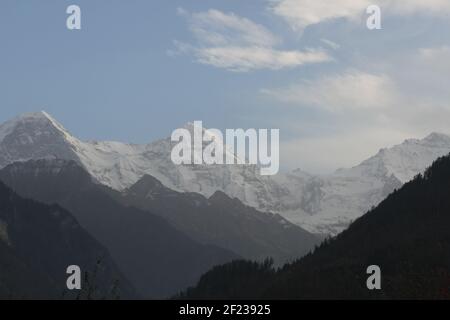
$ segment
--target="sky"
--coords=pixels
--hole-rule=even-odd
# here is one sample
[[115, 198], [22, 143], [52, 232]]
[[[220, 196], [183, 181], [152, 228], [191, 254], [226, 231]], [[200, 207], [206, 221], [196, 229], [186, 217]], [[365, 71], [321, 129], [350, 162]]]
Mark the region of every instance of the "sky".
[[[124, 0], [0, 0], [0, 122], [25, 112], [45, 110], [60, 122], [74, 135], [84, 140], [113, 140], [143, 144], [167, 136], [187, 122], [199, 120], [208, 128], [257, 128], [280, 129], [281, 148], [280, 163], [284, 170], [298, 168], [313, 173], [326, 173], [341, 167], [351, 167], [374, 154], [381, 148], [391, 146], [409, 138], [421, 138], [432, 132], [450, 133], [450, 0], [170, 0], [166, 1]], [[68, 30], [66, 8], [73, 3], [81, 8], [81, 30]], [[381, 8], [381, 30], [368, 30], [366, 8], [374, 4]]]

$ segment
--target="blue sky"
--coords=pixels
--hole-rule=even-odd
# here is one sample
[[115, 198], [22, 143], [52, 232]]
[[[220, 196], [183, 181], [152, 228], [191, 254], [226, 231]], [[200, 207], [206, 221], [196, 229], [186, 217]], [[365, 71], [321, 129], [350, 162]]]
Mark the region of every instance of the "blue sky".
[[[352, 166], [386, 146], [398, 143], [407, 138], [422, 137], [433, 131], [449, 132], [450, 114], [450, 0], [420, 0], [249, 0], [185, 0], [181, 1], [115, 0], [41, 0], [1, 0], [0, 8], [0, 122], [23, 112], [46, 110], [81, 139], [114, 140], [142, 143], [167, 136], [175, 129], [192, 120], [202, 120], [205, 126], [219, 128], [279, 128], [281, 137], [281, 165], [285, 168], [300, 168], [313, 172], [327, 172], [343, 166]], [[66, 8], [71, 4], [80, 5], [82, 12], [82, 31], [69, 31], [66, 27]], [[379, 4], [382, 10], [382, 30], [367, 30], [365, 8], [370, 4]]]

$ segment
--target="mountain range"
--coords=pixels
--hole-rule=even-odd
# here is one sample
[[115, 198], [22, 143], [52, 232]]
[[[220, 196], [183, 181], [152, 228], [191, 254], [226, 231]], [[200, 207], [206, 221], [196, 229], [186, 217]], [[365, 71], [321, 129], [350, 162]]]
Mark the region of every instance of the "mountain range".
[[[382, 149], [375, 155], [352, 168], [340, 169], [333, 173], [325, 175], [313, 175], [300, 170], [279, 174], [275, 176], [260, 176], [258, 166], [234, 165], [187, 165], [177, 166], [171, 162], [170, 155], [173, 144], [169, 138], [142, 145], [128, 144], [117, 142], [82, 141], [73, 136], [60, 124], [44, 111], [22, 115], [0, 126], [0, 168], [18, 161], [46, 158], [73, 160], [85, 169], [98, 182], [119, 191], [126, 190], [146, 175], [152, 176], [168, 188], [178, 192], [194, 192], [209, 198], [219, 191], [263, 212], [279, 214], [291, 222], [310, 232], [325, 235], [336, 235], [347, 227], [350, 223], [372, 207], [381, 202], [385, 197], [431, 165], [432, 161], [450, 152], [450, 137], [444, 134], [434, 133], [421, 140], [411, 139], [391, 148]], [[191, 129], [192, 125], [187, 124], [186, 128]]]

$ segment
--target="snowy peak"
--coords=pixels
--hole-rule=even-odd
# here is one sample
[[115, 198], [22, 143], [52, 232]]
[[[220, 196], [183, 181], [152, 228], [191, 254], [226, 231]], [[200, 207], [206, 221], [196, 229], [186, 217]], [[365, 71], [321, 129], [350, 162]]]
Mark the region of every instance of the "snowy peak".
[[41, 111], [37, 112], [32, 112], [24, 113], [11, 120], [13, 122], [27, 121], [46, 120], [50, 120], [51, 116], [50, 118], [49, 114], [44, 111]]
[[[192, 122], [188, 122], [181, 128], [188, 130], [191, 136], [191, 142], [194, 147], [194, 134], [196, 131], [201, 132], [201, 138], [204, 140], [202, 144], [203, 148], [204, 148], [212, 142], [214, 142], [219, 145], [223, 145], [223, 152], [225, 156], [233, 159], [237, 163], [242, 162], [246, 162], [242, 159], [239, 159], [237, 155], [234, 150], [233, 145], [234, 142], [230, 144], [226, 139], [226, 132], [223, 132], [217, 129], [209, 128], [204, 128], [202, 121], [196, 121]], [[201, 157], [203, 150], [194, 148], [193, 151], [197, 156]], [[197, 129], [200, 127], [201, 131]]]
[[39, 111], [41, 112], [35, 112], [25, 113], [18, 116], [8, 121], [1, 126], [7, 125], [11, 127], [16, 126], [22, 124], [41, 124], [48, 123], [50, 124], [57, 123], [49, 114], [44, 111]]
[[73, 142], [77, 140], [58, 122], [51, 116], [47, 113], [45, 111], [41, 111], [40, 114], [42, 114], [42, 116], [48, 120], [51, 125], [62, 133], [69, 142]]
[[71, 136], [64, 127], [57, 122], [45, 112], [39, 112], [35, 113], [27, 113], [8, 121], [0, 126], [0, 167], [3, 167], [13, 162], [30, 160], [35, 159], [62, 159], [78, 161], [75, 145], [79, 143], [78, 140]]
[[0, 126], [0, 142], [4, 140], [7, 136], [17, 132], [18, 131], [22, 134], [29, 134], [30, 136], [35, 135], [39, 136], [43, 134], [54, 133], [59, 133], [70, 140], [75, 140], [66, 129], [45, 111], [40, 111], [42, 112], [25, 113], [11, 120], [6, 122]]
[[371, 167], [371, 171], [377, 171], [384, 170], [387, 176], [393, 175], [403, 183], [405, 183], [413, 179], [415, 175], [424, 172], [427, 167], [431, 165], [433, 161], [442, 156], [447, 155], [450, 151], [450, 136], [440, 133], [433, 133], [422, 139], [409, 139], [400, 144], [393, 147], [380, 150], [376, 155], [363, 162], [360, 166]]
[[9, 135], [13, 132], [16, 127], [24, 124], [28, 124], [34, 122], [40, 122], [45, 121], [46, 118], [42, 112], [37, 112], [39, 113], [26, 113], [19, 116], [0, 125], [0, 142], [2, 141]]
[[[197, 130], [202, 133], [201, 134], [203, 139], [207, 140], [208, 142], [203, 144], [207, 144], [211, 141], [215, 141], [219, 143], [223, 143], [225, 146], [225, 142], [223, 134], [225, 134], [226, 133], [222, 133], [222, 137], [217, 130], [218, 129], [209, 129], [204, 127], [202, 122], [200, 121], [196, 121], [194, 122], [189, 122], [184, 125], [183, 128], [184, 129], [188, 130], [191, 135], [192, 139], [194, 139], [194, 134], [196, 129]], [[201, 128], [201, 132], [200, 130], [197, 128]], [[228, 149], [227, 145], [225, 147]]]
[[297, 179], [285, 180], [276, 177], [279, 185], [288, 188], [287, 196], [279, 200], [280, 207], [278, 212], [289, 220], [313, 232], [330, 234], [334, 235], [346, 228], [353, 221], [378, 204], [396, 189], [400, 188], [405, 183], [413, 179], [416, 175], [424, 172], [437, 158], [446, 155], [450, 152], [450, 137], [440, 133], [433, 133], [422, 139], [409, 139], [394, 147], [381, 149], [378, 153], [357, 166], [347, 169], [340, 169], [329, 175], [308, 177], [306, 174], [302, 175], [295, 171], [290, 174]]
[[444, 146], [450, 145], [450, 136], [442, 133], [439, 133], [433, 132], [425, 138], [424, 137], [423, 141], [431, 145], [446, 145]]

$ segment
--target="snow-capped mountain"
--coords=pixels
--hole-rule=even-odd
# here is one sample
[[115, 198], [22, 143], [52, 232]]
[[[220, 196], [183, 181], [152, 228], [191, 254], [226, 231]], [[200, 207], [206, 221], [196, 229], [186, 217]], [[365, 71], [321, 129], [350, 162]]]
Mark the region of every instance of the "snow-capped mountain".
[[[288, 189], [288, 195], [278, 203], [280, 205], [279, 212], [290, 221], [300, 225], [309, 231], [328, 234], [335, 234], [343, 230], [352, 221], [359, 217], [372, 207], [377, 205], [390, 193], [412, 179], [416, 175], [425, 171], [438, 157], [446, 155], [450, 152], [450, 136], [433, 133], [421, 140], [410, 139], [389, 149], [382, 149], [376, 155], [349, 169], [340, 169], [332, 174], [320, 176], [307, 176], [299, 171], [276, 177], [277, 181]], [[296, 187], [291, 181], [299, 181]]]
[[233, 165], [189, 165], [177, 166], [172, 163], [170, 156], [173, 145], [169, 138], [160, 140], [144, 145], [137, 145], [114, 142], [84, 142], [74, 137], [61, 125], [45, 112], [24, 115], [0, 125], [0, 168], [13, 162], [44, 158], [58, 158], [76, 161], [86, 169], [98, 182], [119, 190], [127, 189], [145, 175], [151, 175], [173, 190], [196, 192], [208, 197], [212, 196], [216, 191], [220, 191], [262, 211], [278, 213], [309, 231], [318, 233], [335, 234], [343, 230], [351, 221], [365, 213], [371, 207], [376, 205], [395, 189], [426, 169], [436, 158], [450, 153], [450, 136], [434, 133], [422, 140], [408, 140], [401, 144], [392, 148], [380, 150], [375, 156], [350, 169], [341, 169], [332, 174], [323, 176], [311, 175], [299, 170], [274, 176], [260, 176], [257, 166]]

